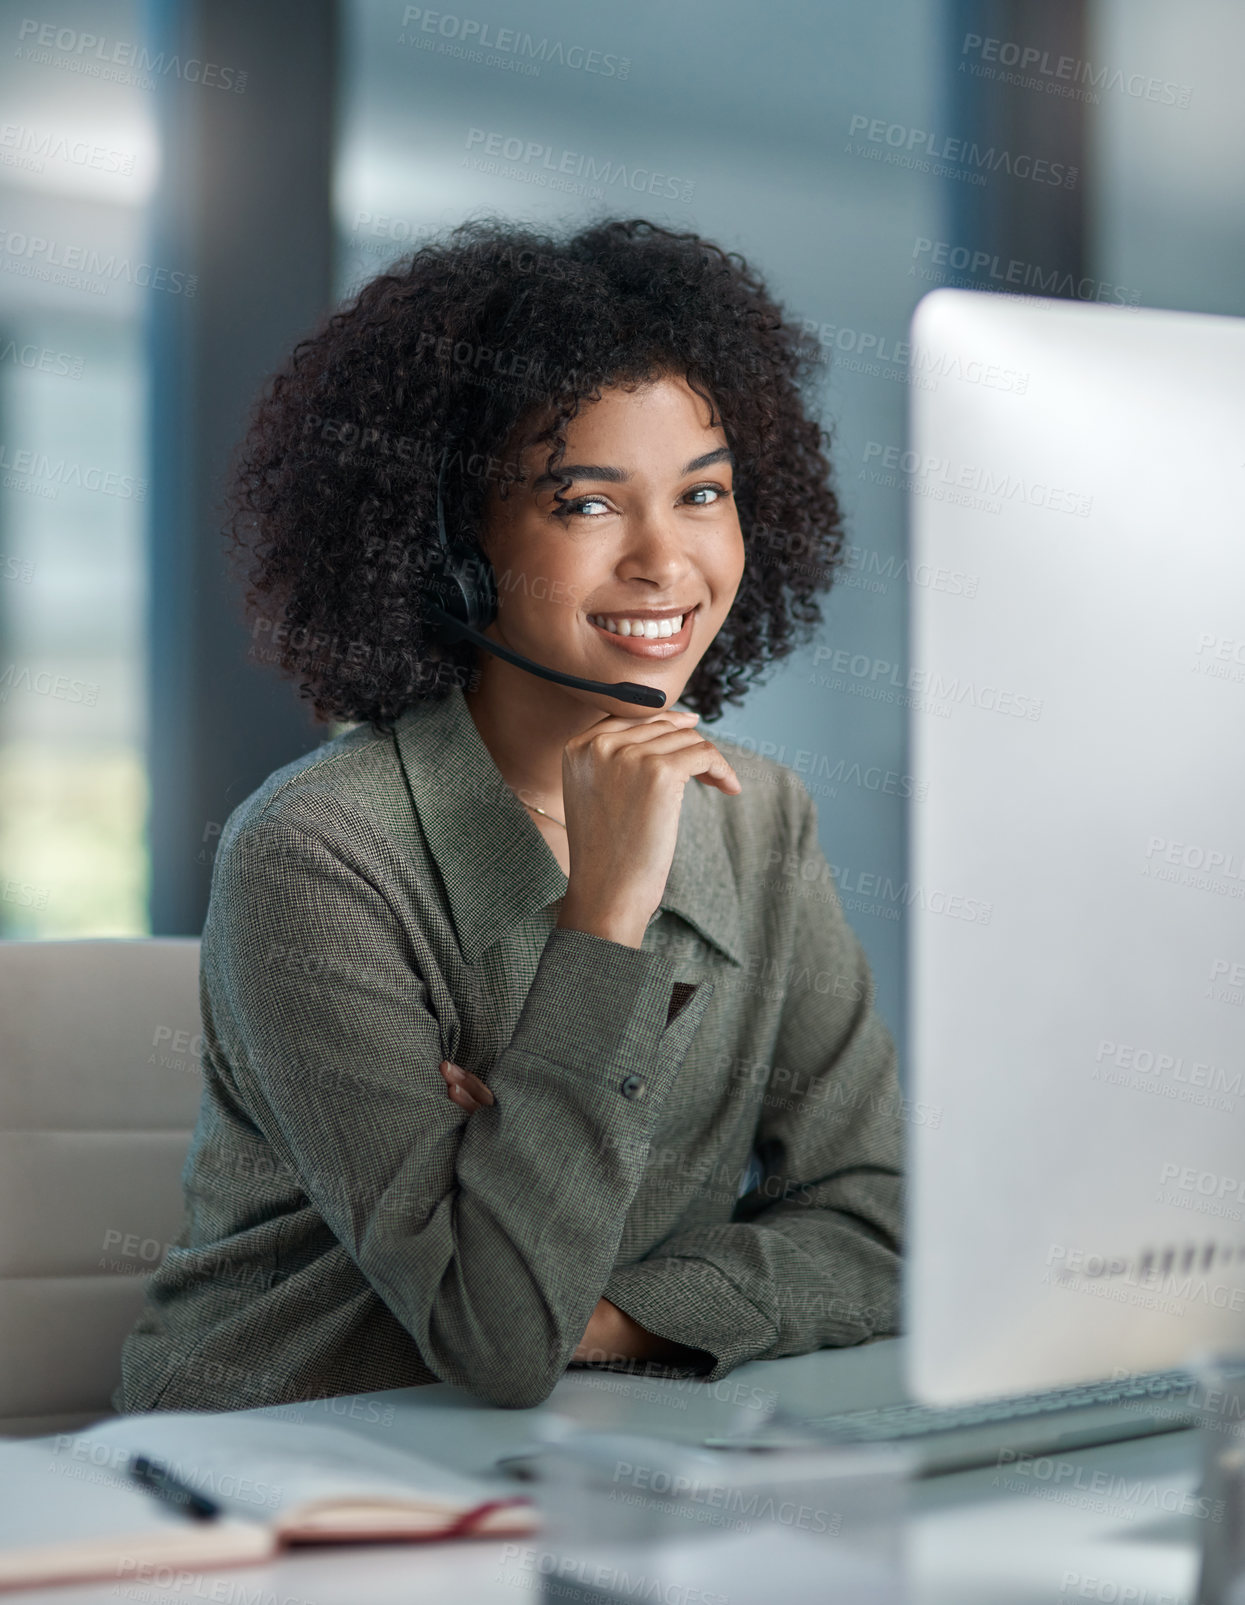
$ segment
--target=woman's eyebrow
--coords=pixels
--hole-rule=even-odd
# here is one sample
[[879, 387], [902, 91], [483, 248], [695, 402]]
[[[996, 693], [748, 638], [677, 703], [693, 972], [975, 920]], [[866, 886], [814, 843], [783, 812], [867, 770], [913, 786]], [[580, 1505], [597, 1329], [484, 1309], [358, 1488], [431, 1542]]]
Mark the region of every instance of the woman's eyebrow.
[[[629, 471], [617, 467], [604, 465], [571, 464], [562, 466], [558, 474], [544, 473], [536, 478], [532, 486], [532, 490], [538, 490], [548, 485], [558, 484], [565, 480], [595, 480], [615, 483], [628, 481], [631, 477]], [[679, 477], [683, 477], [718, 462], [728, 462], [733, 468], [735, 463], [733, 453], [729, 447], [724, 446], [690, 461], [682, 470]]]

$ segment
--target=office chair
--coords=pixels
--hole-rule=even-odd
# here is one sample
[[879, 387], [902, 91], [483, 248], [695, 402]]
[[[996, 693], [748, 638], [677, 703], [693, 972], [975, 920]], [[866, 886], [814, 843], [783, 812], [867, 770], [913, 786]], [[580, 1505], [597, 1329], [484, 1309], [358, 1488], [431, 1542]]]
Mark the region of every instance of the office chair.
[[140, 1309], [145, 1283], [183, 1223], [181, 1172], [198, 1109], [201, 1084], [197, 938], [0, 942], [0, 1435], [23, 1436], [74, 1430], [112, 1414], [109, 1395], [120, 1378], [120, 1348]]

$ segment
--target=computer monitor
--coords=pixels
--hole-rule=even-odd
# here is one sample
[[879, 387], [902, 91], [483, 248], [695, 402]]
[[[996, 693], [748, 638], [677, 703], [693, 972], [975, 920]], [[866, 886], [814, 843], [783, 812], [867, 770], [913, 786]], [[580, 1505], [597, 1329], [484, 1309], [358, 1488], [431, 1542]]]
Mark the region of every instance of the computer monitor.
[[1185, 1364], [1198, 1350], [1245, 1352], [1245, 320], [941, 289], [923, 298], [914, 315], [910, 452], [877, 466], [908, 476], [911, 509], [910, 766], [916, 782], [909, 837], [909, 953], [911, 1162], [905, 1296], [908, 1386], [918, 1400], [940, 1405]]

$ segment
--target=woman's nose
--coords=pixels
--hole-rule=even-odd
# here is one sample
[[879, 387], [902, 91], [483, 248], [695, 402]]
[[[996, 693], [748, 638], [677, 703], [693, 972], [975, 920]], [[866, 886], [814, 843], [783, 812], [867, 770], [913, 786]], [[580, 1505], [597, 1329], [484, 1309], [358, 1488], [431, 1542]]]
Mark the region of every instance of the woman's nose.
[[684, 534], [674, 522], [673, 515], [665, 511], [649, 510], [632, 522], [626, 549], [619, 566], [622, 577], [646, 579], [658, 585], [664, 593], [674, 589], [689, 570], [691, 561]]

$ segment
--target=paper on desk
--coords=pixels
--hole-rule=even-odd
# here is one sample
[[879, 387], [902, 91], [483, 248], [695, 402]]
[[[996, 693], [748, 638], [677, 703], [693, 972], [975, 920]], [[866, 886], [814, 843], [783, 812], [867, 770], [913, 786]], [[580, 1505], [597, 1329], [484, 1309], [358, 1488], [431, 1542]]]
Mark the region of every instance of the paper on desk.
[[[419, 1511], [427, 1511], [429, 1531], [443, 1525], [447, 1518], [494, 1498], [514, 1499], [514, 1484], [465, 1476], [406, 1451], [395, 1449], [342, 1428], [256, 1417], [247, 1412], [161, 1412], [119, 1418], [90, 1428], [75, 1437], [79, 1445], [107, 1447], [112, 1463], [123, 1469], [129, 1454], [145, 1453], [230, 1512], [271, 1523], [278, 1531], [314, 1529], [317, 1512], [331, 1507], [343, 1517], [332, 1525], [340, 1531], [374, 1521], [378, 1510], [403, 1510], [411, 1518], [404, 1525], [417, 1528]], [[499, 1533], [531, 1531], [536, 1522], [534, 1510], [516, 1506], [494, 1512], [480, 1530]]]
[[226, 1519], [198, 1524], [155, 1500], [147, 1491], [88, 1460], [75, 1459], [51, 1442], [0, 1441], [0, 1588], [26, 1587], [41, 1583], [116, 1575], [140, 1552], [155, 1565], [166, 1559], [182, 1568], [259, 1562], [270, 1557], [278, 1544], [274, 1532], [252, 1520]]

